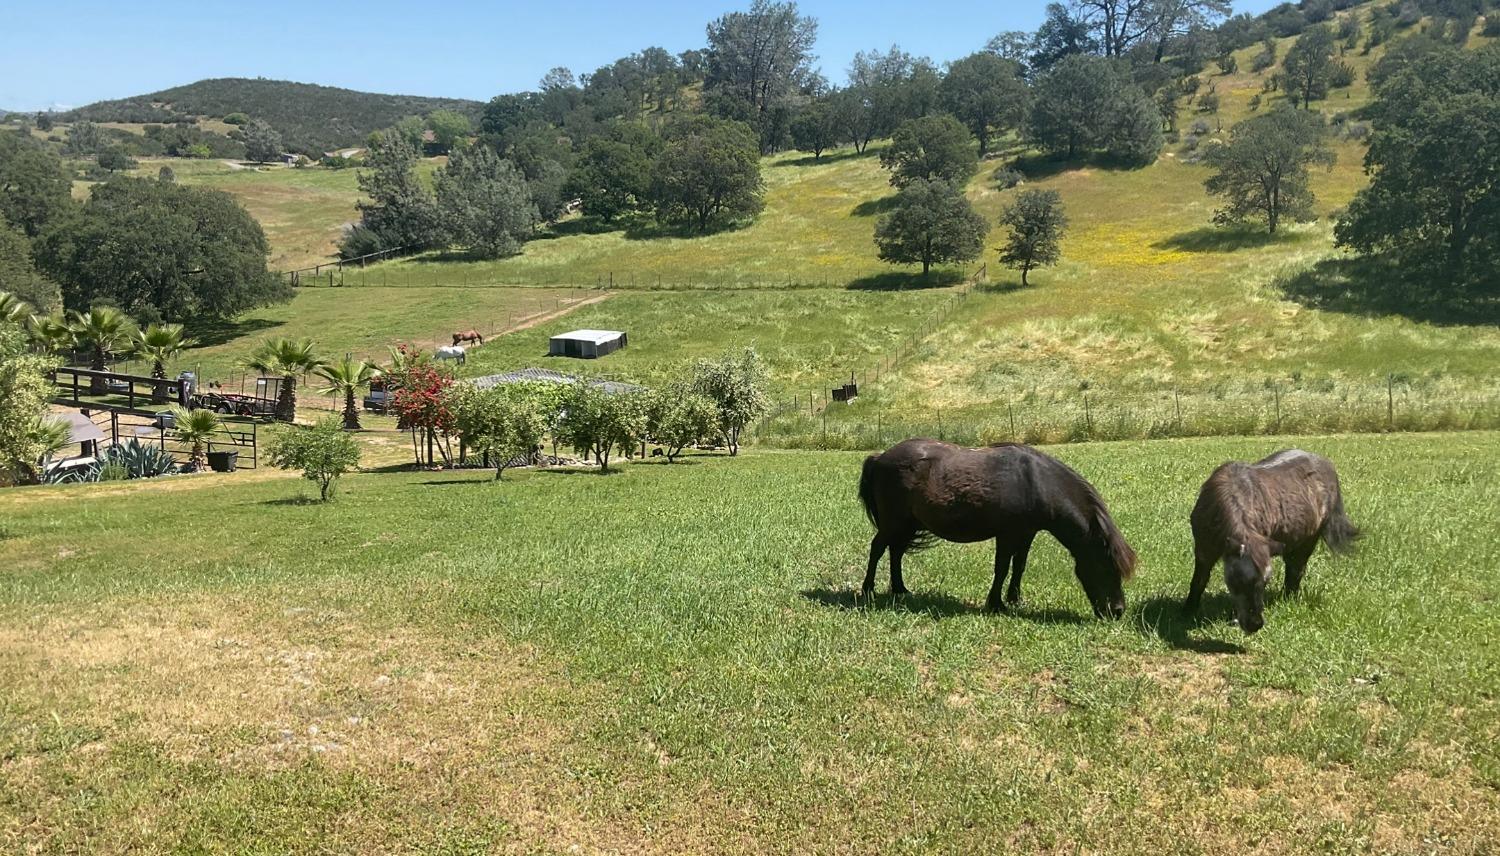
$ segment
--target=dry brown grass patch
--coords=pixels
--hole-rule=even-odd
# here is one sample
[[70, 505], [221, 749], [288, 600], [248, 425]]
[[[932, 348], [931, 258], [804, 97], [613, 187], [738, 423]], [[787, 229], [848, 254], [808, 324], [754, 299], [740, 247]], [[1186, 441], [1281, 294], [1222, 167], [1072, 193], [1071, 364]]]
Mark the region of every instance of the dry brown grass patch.
[[[560, 667], [526, 646], [450, 641], [405, 626], [375, 626], [353, 614], [321, 608], [218, 598], [159, 604], [133, 603], [87, 613], [6, 619], [0, 632], [0, 676], [15, 704], [25, 710], [15, 727], [37, 731], [50, 716], [101, 735], [64, 753], [24, 753], [3, 764], [6, 777], [40, 816], [0, 823], [0, 840], [48, 826], [47, 807], [59, 810], [57, 794], [47, 794], [46, 764], [87, 771], [113, 748], [146, 743], [172, 765], [215, 764], [228, 775], [266, 775], [311, 764], [377, 784], [378, 797], [369, 804], [350, 805], [330, 834], [358, 852], [386, 852], [393, 842], [422, 837], [436, 819], [464, 825], [490, 819], [514, 830], [517, 849], [548, 848], [578, 852], [638, 852], [649, 843], [637, 823], [608, 817], [606, 807], [568, 773], [567, 759], [583, 727], [569, 712], [596, 710], [604, 701], [570, 681]], [[139, 821], [142, 830], [171, 824], [170, 805], [161, 805], [162, 817]]]

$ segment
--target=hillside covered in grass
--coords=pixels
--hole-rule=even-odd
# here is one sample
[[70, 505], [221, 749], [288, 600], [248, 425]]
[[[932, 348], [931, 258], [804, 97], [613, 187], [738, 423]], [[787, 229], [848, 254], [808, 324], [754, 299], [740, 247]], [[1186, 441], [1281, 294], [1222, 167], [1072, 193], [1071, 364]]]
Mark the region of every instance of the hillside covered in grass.
[[255, 78], [215, 78], [152, 93], [91, 104], [60, 115], [62, 120], [120, 123], [171, 123], [201, 119], [221, 119], [237, 112], [267, 122], [281, 134], [288, 149], [317, 158], [325, 151], [362, 144], [371, 132], [389, 127], [407, 116], [422, 116], [436, 110], [453, 110], [477, 120], [481, 103], [460, 99], [370, 93], [313, 84]]

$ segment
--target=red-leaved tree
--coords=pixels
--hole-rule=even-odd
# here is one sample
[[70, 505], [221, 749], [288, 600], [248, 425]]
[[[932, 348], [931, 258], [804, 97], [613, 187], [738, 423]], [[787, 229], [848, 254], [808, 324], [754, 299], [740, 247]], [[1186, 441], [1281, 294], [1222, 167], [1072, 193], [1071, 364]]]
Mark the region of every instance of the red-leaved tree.
[[398, 345], [392, 352], [393, 364], [385, 376], [390, 396], [390, 411], [398, 418], [398, 429], [410, 431], [415, 459], [418, 466], [433, 466], [435, 448], [445, 466], [453, 463], [451, 437], [456, 426], [455, 414], [451, 404], [451, 391], [455, 382], [450, 370], [435, 366], [409, 345]]

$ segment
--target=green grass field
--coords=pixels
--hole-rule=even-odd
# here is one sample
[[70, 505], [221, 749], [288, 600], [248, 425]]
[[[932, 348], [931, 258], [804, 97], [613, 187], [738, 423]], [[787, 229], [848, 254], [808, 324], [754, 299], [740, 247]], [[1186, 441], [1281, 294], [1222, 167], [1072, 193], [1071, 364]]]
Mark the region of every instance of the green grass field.
[[[448, 344], [452, 331], [476, 328], [487, 333], [540, 316], [545, 317], [574, 302], [599, 296], [555, 289], [522, 289], [500, 288], [473, 290], [438, 288], [302, 288], [291, 302], [248, 312], [229, 324], [200, 324], [188, 332], [200, 343], [172, 365], [173, 370], [194, 370], [203, 381], [224, 380], [239, 373], [238, 363], [265, 337], [312, 338], [323, 356], [336, 359], [347, 352], [361, 358], [386, 361], [389, 347], [400, 342], [416, 344], [429, 350], [437, 344]], [[115, 367], [123, 371], [150, 371], [144, 363], [124, 360]]]
[[[1039, 540], [1018, 615], [979, 614], [992, 559], [985, 545], [942, 545], [908, 563], [909, 599], [854, 607], [869, 531], [854, 496], [858, 454], [765, 452], [626, 466], [618, 475], [554, 472], [371, 473], [349, 477], [333, 505], [306, 504], [307, 483], [264, 471], [136, 484], [9, 490], [0, 506], [0, 849], [12, 852], [817, 852], [1488, 853], [1500, 846], [1499, 545], [1494, 536], [1500, 433], [1102, 443], [1054, 450], [1098, 485], [1143, 560], [1123, 622], [1095, 622], [1058, 546]], [[1351, 516], [1368, 534], [1352, 558], [1315, 557], [1301, 598], [1272, 601], [1265, 631], [1247, 640], [1234, 627], [1217, 573], [1199, 623], [1177, 617], [1190, 572], [1187, 516], [1198, 482], [1223, 458], [1254, 458], [1291, 443], [1330, 455], [1340, 465]]]

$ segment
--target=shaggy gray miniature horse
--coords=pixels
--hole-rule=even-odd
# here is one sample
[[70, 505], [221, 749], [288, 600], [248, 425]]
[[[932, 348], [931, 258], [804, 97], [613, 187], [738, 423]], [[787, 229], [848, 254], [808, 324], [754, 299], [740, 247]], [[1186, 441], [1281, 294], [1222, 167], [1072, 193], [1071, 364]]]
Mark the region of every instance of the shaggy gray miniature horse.
[[1233, 600], [1239, 625], [1247, 635], [1263, 627], [1264, 590], [1272, 575], [1271, 558], [1282, 555], [1285, 568], [1284, 592], [1297, 594], [1306, 566], [1320, 538], [1336, 553], [1348, 552], [1360, 534], [1345, 514], [1339, 480], [1331, 461], [1315, 454], [1296, 449], [1280, 451], [1252, 465], [1232, 461], [1219, 466], [1203, 485], [1190, 519], [1194, 537], [1195, 569], [1184, 611], [1196, 613], [1214, 565], [1223, 558], [1225, 582]]
[[993, 612], [1006, 609], [1001, 594], [1009, 570], [1012, 574], [1006, 598], [1012, 605], [1020, 601], [1022, 576], [1033, 539], [1039, 531], [1048, 531], [1073, 555], [1076, 575], [1098, 616], [1122, 617], [1125, 605], [1122, 583], [1132, 576], [1137, 558], [1118, 530], [1096, 490], [1070, 467], [1030, 447], [1010, 444], [973, 450], [929, 439], [909, 439], [865, 460], [858, 492], [876, 532], [871, 544], [868, 567], [861, 591], [865, 597], [873, 594], [876, 569], [883, 552], [890, 550], [891, 593], [906, 594], [901, 569], [903, 553], [930, 545], [937, 538], [955, 542], [996, 541], [994, 581], [985, 606]]

